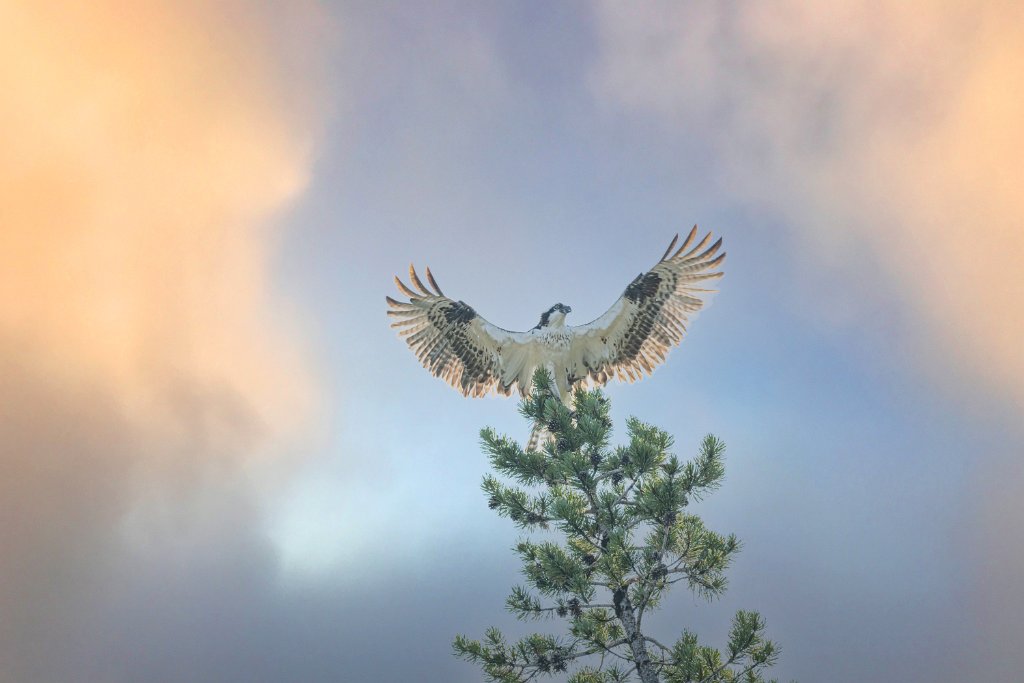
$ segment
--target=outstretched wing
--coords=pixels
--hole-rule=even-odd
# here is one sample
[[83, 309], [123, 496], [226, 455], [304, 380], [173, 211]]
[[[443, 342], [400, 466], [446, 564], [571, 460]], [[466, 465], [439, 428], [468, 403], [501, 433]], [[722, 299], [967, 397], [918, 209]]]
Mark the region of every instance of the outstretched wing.
[[679, 344], [685, 335], [687, 322], [703, 305], [702, 294], [713, 291], [699, 286], [704, 281], [721, 277], [723, 273], [715, 270], [725, 258], [725, 253], [715, 256], [721, 246], [721, 238], [710, 246], [711, 232], [695, 245], [697, 230], [695, 225], [683, 244], [673, 252], [678, 240], [678, 234], [672, 241], [662, 258], [651, 270], [638, 276], [605, 314], [588, 324], [573, 327], [574, 337], [567, 370], [570, 383], [584, 379], [603, 385], [612, 377], [632, 381], [651, 373], [665, 358], [672, 347]]
[[508, 396], [518, 382], [521, 392], [528, 389], [528, 378], [524, 371], [533, 372], [527, 365], [535, 345], [527, 334], [508, 331], [489, 323], [465, 302], [453, 300], [444, 295], [428, 267], [425, 274], [433, 290], [427, 288], [410, 264], [409, 277], [417, 292], [408, 287], [396, 276], [395, 281], [399, 290], [409, 298], [408, 303], [385, 297], [390, 308], [386, 313], [396, 319], [390, 326], [397, 328], [424, 367], [435, 376], [443, 379], [465, 396], [481, 397], [493, 391]]

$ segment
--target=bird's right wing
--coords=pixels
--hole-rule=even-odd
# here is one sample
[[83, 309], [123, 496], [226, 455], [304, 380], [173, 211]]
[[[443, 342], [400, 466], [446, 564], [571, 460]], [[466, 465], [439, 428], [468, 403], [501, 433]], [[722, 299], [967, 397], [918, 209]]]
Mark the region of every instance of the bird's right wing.
[[424, 273], [433, 290], [427, 288], [410, 264], [409, 277], [417, 292], [407, 286], [396, 276], [395, 281], [398, 289], [410, 299], [402, 302], [386, 296], [390, 310], [386, 312], [396, 320], [390, 326], [397, 328], [424, 367], [435, 376], [441, 378], [465, 396], [481, 397], [491, 392], [508, 395], [518, 386], [520, 393], [528, 392], [536, 346], [529, 334], [506, 330], [492, 324], [477, 314], [474, 309], [463, 301], [456, 301], [444, 295], [428, 267]]
[[639, 275], [605, 314], [588, 324], [572, 327], [574, 337], [567, 371], [569, 383], [585, 379], [602, 386], [611, 377], [632, 381], [652, 372], [665, 358], [669, 351], [683, 339], [688, 321], [703, 307], [703, 295], [712, 291], [699, 286], [705, 281], [722, 277], [722, 272], [715, 269], [724, 261], [725, 254], [716, 255], [721, 246], [721, 239], [708, 246], [712, 238], [711, 233], [695, 244], [697, 229], [696, 225], [682, 244], [675, 252], [678, 235], [672, 241], [661, 260], [646, 273]]

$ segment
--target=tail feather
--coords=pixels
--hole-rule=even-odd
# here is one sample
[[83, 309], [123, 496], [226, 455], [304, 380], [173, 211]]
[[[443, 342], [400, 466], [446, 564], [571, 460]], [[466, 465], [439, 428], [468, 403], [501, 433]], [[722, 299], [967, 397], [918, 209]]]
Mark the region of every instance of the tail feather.
[[526, 449], [527, 452], [540, 450], [545, 444], [555, 440], [553, 435], [542, 423], [535, 423], [531, 432]]

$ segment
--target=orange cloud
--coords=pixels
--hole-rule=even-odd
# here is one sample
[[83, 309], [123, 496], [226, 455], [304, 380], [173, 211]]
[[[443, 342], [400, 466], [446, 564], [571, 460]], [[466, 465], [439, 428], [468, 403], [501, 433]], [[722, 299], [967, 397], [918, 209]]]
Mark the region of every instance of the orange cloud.
[[306, 184], [312, 142], [303, 112], [289, 106], [283, 82], [274, 81], [273, 49], [260, 41], [267, 28], [239, 10], [226, 31], [227, 18], [185, 3], [9, 3], [0, 8], [0, 80], [5, 94], [0, 119], [5, 138], [0, 165], [0, 203], [4, 228], [0, 235], [0, 324], [5, 335], [16, 337], [47, 361], [53, 372], [101, 380], [116, 389], [124, 408], [140, 419], [162, 421], [173, 382], [185, 377], [213, 391], [235, 392], [267, 427], [284, 426], [308, 404], [310, 388], [300, 346], [277, 317], [267, 281], [272, 235], [268, 223]]
[[[275, 299], [269, 278], [274, 216], [301, 192], [308, 179], [317, 109], [315, 83], [289, 72], [289, 60], [316, 60], [317, 40], [303, 4], [293, 3], [270, 17], [271, 7], [163, 1], [0, 4], [0, 341], [0, 591], [0, 680], [72, 680], [78, 674], [61, 669], [102, 571], [125, 552], [124, 530], [138, 528], [140, 502], [146, 506], [145, 538], [159, 545], [152, 520], [168, 521], [175, 540], [196, 530], [180, 523], [192, 503], [201, 503], [204, 534], [236, 519], [245, 505], [244, 480], [254, 454], [278, 452], [307, 424], [316, 396], [310, 360], [282, 302]], [[287, 33], [289, 26], [304, 34], [299, 42]], [[229, 538], [244, 537], [246, 529], [231, 529]]]

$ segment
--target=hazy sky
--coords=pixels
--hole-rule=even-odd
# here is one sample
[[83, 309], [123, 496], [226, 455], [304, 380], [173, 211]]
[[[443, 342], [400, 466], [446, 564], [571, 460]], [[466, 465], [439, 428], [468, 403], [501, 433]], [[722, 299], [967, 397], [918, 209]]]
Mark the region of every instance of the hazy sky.
[[570, 304], [577, 324], [601, 314], [634, 276], [654, 263], [674, 233], [696, 223], [723, 236], [728, 255], [720, 291], [664, 366], [641, 384], [608, 386], [617, 424], [633, 413], [672, 432], [683, 456], [711, 431], [728, 443], [727, 483], [693, 510], [744, 541], [725, 598], [709, 605], [680, 590], [657, 620], [665, 640], [686, 626], [721, 645], [735, 609], [760, 609], [784, 654], [774, 676], [809, 681], [1014, 681], [1024, 667], [1024, 503], [1024, 272], [1024, 11], [1018, 3], [476, 2], [234, 2], [0, 3], [0, 480], [0, 683], [179, 681], [477, 682], [479, 673], [449, 654], [453, 634], [479, 635], [491, 624], [521, 631], [502, 604], [517, 575], [514, 526], [489, 512], [478, 485], [488, 465], [477, 444], [484, 424], [524, 439], [529, 431], [509, 399], [467, 400], [425, 372], [387, 326], [383, 298], [410, 261], [429, 265], [446, 291], [505, 328], [526, 329], [555, 301]]

